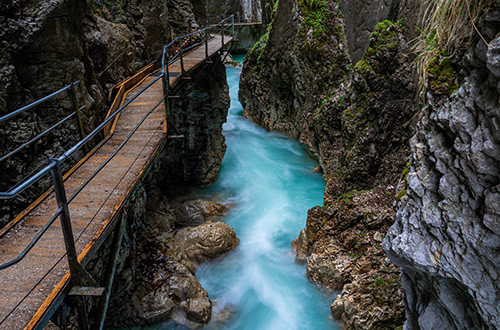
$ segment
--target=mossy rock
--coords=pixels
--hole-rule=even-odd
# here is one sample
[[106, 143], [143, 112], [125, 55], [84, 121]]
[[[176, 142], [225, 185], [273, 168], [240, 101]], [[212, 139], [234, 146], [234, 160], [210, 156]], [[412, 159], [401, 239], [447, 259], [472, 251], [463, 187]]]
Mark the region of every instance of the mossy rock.
[[355, 64], [355, 70], [364, 75], [370, 75], [382, 78], [384, 78], [382, 74], [376, 72], [381, 72], [386, 71], [380, 68], [383, 67], [385, 62], [391, 61], [395, 58], [395, 54], [399, 47], [400, 41], [399, 35], [403, 30], [403, 25], [402, 20], [395, 22], [385, 20], [378, 23], [371, 35], [369, 45], [362, 59]]
[[456, 73], [453, 67], [451, 58], [446, 50], [437, 53], [435, 57], [430, 61], [425, 69], [425, 73], [429, 78], [429, 87], [432, 92], [439, 94], [444, 94], [451, 95], [458, 87], [455, 82], [456, 78]]

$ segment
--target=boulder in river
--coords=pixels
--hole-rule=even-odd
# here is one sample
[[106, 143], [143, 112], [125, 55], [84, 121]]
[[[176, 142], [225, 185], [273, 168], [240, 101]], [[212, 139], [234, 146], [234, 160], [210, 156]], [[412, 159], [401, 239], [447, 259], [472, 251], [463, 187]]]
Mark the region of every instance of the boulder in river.
[[207, 221], [211, 221], [223, 215], [227, 208], [225, 205], [215, 202], [198, 199], [196, 200], [191, 200], [180, 203], [174, 206], [175, 218], [176, 216], [175, 225], [177, 227], [181, 227], [194, 226], [202, 224]]

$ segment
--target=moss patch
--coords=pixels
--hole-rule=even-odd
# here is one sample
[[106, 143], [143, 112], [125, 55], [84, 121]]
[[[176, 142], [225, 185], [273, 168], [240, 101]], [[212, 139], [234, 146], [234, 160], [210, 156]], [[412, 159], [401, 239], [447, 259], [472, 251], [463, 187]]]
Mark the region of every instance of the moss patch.
[[261, 69], [263, 64], [261, 60], [265, 49], [269, 40], [269, 36], [275, 16], [276, 11], [278, 6], [279, 0], [276, 0], [274, 4], [273, 8], [271, 12], [271, 21], [268, 25], [266, 31], [254, 45], [250, 51], [247, 57], [253, 56], [257, 56], [256, 59], [257, 64], [254, 68], [254, 70]]
[[309, 31], [311, 28], [314, 38], [320, 38], [326, 35], [328, 30], [327, 28], [327, 24], [329, 16], [328, 4], [326, 0], [300, 0], [299, 5], [300, 9], [304, 16], [304, 20], [303, 25], [305, 31]]
[[396, 51], [399, 45], [398, 34], [402, 32], [403, 28], [403, 22], [402, 19], [394, 23], [394, 22], [387, 20], [378, 23], [371, 35], [369, 45], [363, 57], [354, 67], [362, 72], [369, 71], [374, 71], [374, 65], [373, 61], [382, 53], [390, 53]]
[[430, 61], [425, 69], [425, 73], [429, 78], [429, 86], [432, 91], [439, 94], [446, 94], [451, 95], [458, 87], [455, 83], [456, 78], [456, 74], [452, 64], [451, 58], [446, 50], [437, 53], [435, 57]]

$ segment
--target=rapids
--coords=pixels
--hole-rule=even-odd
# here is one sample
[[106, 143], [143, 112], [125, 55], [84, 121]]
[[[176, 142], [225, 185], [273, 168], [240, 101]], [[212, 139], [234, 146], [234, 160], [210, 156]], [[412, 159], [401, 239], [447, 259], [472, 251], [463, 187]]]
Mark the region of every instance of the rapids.
[[[206, 328], [211, 330], [228, 329], [273, 329], [299, 330], [342, 329], [332, 318], [329, 307], [334, 295], [326, 295], [319, 290], [307, 279], [304, 265], [295, 264], [291, 243], [305, 226], [308, 208], [322, 204], [324, 184], [321, 174], [311, 172], [317, 165], [306, 153], [298, 142], [279, 133], [269, 132], [242, 117], [243, 110], [238, 98], [240, 68], [227, 67], [227, 76], [230, 92], [231, 104], [227, 120], [223, 127], [227, 148], [217, 182], [210, 187], [194, 193], [193, 198], [211, 198], [219, 202], [232, 205], [231, 211], [222, 220], [234, 229], [240, 242], [236, 249], [217, 261], [200, 266], [196, 275], [214, 303], [212, 321]], [[186, 329], [170, 322], [148, 329]], [[243, 61], [243, 57], [235, 56], [235, 60]]]
[[[305, 274], [305, 267], [295, 263], [290, 244], [305, 226], [308, 208], [321, 204], [325, 185], [321, 175], [310, 171], [317, 165], [305, 152], [298, 142], [281, 134], [269, 132], [242, 117], [243, 109], [238, 100], [239, 81], [241, 69], [228, 67], [227, 76], [230, 92], [231, 104], [227, 120], [223, 127], [227, 148], [218, 181], [209, 189], [213, 195], [219, 193], [228, 194], [225, 202], [235, 204], [224, 221], [234, 228], [240, 240], [239, 248], [219, 261], [204, 265], [195, 274], [214, 302], [213, 319], [217, 321], [219, 313], [229, 312], [230, 318], [228, 323], [213, 323], [212, 329], [341, 329], [330, 317], [329, 305], [334, 297], [324, 295], [311, 284]], [[235, 60], [244, 60], [236, 55]]]

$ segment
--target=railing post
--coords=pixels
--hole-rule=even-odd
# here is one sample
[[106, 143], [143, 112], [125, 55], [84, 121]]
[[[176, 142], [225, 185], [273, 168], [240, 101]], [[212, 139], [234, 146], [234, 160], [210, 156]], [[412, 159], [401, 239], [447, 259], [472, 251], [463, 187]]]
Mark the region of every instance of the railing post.
[[235, 29], [234, 22], [235, 24], [234, 15], [235, 14], [231, 15], [231, 20], [232, 24], [231, 22], [232, 28], [232, 36], [234, 40], [235, 37]]
[[205, 29], [205, 52], [206, 58], [207, 60], [209, 56], [208, 51], [208, 29]]
[[[77, 125], [79, 130], [80, 140], [83, 140], [85, 137], [85, 135], [79, 107], [75, 88], [75, 82], [73, 82], [69, 90], [69, 93], [72, 101], [73, 107], [76, 113]], [[84, 150], [87, 155], [88, 152], [88, 148], [86, 144], [84, 146]]]
[[[170, 111], [168, 95], [169, 95], [169, 78], [164, 72], [163, 80], [162, 78], [163, 84], [163, 94], [164, 98], [165, 114], [165, 120], [170, 119]], [[167, 67], [168, 69], [168, 64]]]
[[97, 328], [100, 330], [104, 329], [104, 324], [106, 317], [109, 301], [111, 293], [116, 270], [116, 267], [123, 238], [126, 227], [126, 219], [127, 217], [126, 212], [124, 212], [119, 226], [115, 231], [113, 240], [112, 251], [110, 255], [110, 263], [109, 261], [106, 273], [106, 281], [105, 294], [100, 297], [98, 308], [98, 319]]
[[[59, 160], [51, 158], [50, 162], [56, 164], [51, 170], [51, 172], [58, 208], [62, 210], [60, 217], [61, 225], [65, 243], [68, 262], [70, 273], [72, 279], [73, 285], [77, 285], [83, 282], [77, 265], [79, 265], [75, 245], [72, 229], [66, 194]], [[82, 329], [89, 329], [89, 326], [86, 309], [82, 299], [81, 298], [78, 304], [79, 324]]]
[[225, 25], [224, 27], [225, 22], [223, 20], [222, 22], [222, 46], [221, 48], [223, 51], [224, 47], [224, 39]]
[[[168, 47], [165, 46], [164, 48], [163, 61], [163, 66], [162, 71], [165, 73], [166, 77], [167, 88], [171, 87], [170, 86], [169, 77], [169, 62]], [[165, 78], [164, 76], [164, 80], [165, 82]]]
[[179, 52], [180, 58], [181, 70], [183, 76], [185, 73], [183, 58], [182, 45], [182, 39], [180, 39], [179, 42]]
[[188, 28], [189, 40], [189, 46], [193, 45], [192, 44], [192, 34], [191, 36], [192, 30], [192, 25], [191, 21], [187, 22], [189, 23], [188, 26], [189, 24]]
[[60, 217], [62, 229], [64, 237], [70, 269], [72, 268], [73, 262], [78, 262], [71, 224], [69, 211], [68, 207], [66, 194], [60, 166], [60, 160], [52, 158], [50, 161], [51, 163], [55, 163], [55, 166], [51, 169], [51, 173], [56, 197], [58, 206], [58, 208], [62, 210]]

